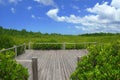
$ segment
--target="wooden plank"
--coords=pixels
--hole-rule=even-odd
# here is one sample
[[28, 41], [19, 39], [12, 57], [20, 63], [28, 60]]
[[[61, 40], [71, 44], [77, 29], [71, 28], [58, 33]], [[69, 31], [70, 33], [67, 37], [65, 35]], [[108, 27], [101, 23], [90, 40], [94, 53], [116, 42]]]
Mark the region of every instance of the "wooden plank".
[[[28, 80], [33, 80], [31, 74], [32, 76], [33, 71], [32, 71], [30, 59], [31, 61], [32, 57], [37, 57], [38, 59], [38, 80], [70, 80], [70, 76], [73, 71], [75, 70], [77, 61], [77, 57], [80, 56], [86, 55], [88, 52], [84, 49], [82, 50], [26, 50], [25, 54], [19, 55], [21, 56], [16, 57], [16, 59], [21, 61], [20, 63], [28, 68], [30, 76]], [[28, 61], [30, 61], [28, 63], [23, 61], [26, 59]]]

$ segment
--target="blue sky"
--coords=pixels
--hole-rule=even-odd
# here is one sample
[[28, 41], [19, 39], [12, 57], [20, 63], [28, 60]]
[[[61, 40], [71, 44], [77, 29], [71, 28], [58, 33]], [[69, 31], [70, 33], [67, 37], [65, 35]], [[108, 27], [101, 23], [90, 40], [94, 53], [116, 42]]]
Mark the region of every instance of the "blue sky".
[[28, 31], [32, 31], [37, 32], [39, 31], [43, 33], [51, 33], [70, 34], [81, 34], [86, 33], [105, 32], [109, 32], [116, 33], [120, 32], [120, 0], [0, 0], [0, 25], [4, 27], [5, 28], [11, 28], [21, 30], [21, 29], [25, 29]]

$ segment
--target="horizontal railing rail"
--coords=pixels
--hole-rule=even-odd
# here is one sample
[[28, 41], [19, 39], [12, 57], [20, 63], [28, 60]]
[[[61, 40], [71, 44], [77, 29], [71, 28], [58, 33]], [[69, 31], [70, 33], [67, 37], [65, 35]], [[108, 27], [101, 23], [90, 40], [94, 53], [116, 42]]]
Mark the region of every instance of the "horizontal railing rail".
[[[94, 43], [98, 43], [96, 42], [87, 42], [75, 43], [67, 43], [63, 42], [65, 43], [35, 43], [36, 44], [88, 44], [91, 43], [89, 44]], [[34, 44], [33, 42], [29, 42], [29, 44]]]
[[0, 50], [0, 52], [2, 52], [10, 50], [15, 49], [15, 47], [10, 47], [12, 48], [8, 48], [6, 49]]
[[7, 51], [12, 50], [15, 52], [15, 56], [19, 55], [16, 53], [18, 53], [17, 48], [22, 47], [23, 45], [24, 49], [24, 53], [26, 49], [26, 44], [24, 42], [24, 44], [16, 46], [15, 44], [13, 47], [1, 50], [0, 49], [0, 53]]

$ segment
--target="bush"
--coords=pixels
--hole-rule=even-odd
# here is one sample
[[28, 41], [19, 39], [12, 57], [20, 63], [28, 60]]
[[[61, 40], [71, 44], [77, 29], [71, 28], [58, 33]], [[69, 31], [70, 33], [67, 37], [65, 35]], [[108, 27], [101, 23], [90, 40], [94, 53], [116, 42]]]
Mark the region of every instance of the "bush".
[[120, 43], [117, 42], [117, 43], [105, 45], [95, 45], [91, 46], [88, 48], [89, 52], [90, 53], [86, 56], [82, 57], [81, 61], [77, 64], [77, 66], [76, 70], [72, 73], [71, 78], [71, 80], [120, 80], [120, 45], [119, 45]]
[[76, 44], [76, 49], [86, 49], [86, 48], [85, 44]]
[[70, 50], [68, 49], [75, 49], [75, 45], [73, 44], [66, 44], [65, 48], [66, 46], [66, 49]]
[[12, 38], [6, 35], [0, 35], [0, 49], [13, 47], [13, 46], [15, 43]]
[[52, 50], [50, 49], [55, 50], [61, 49], [61, 44], [40, 44], [34, 43], [33, 45], [33, 49], [38, 50]]
[[3, 53], [5, 54], [0, 53], [0, 80], [28, 80], [28, 70], [22, 66], [22, 65], [17, 63], [13, 58], [15, 55], [14, 53], [9, 51], [10, 52]]
[[[60, 44], [44, 44], [45, 43], [57, 43], [57, 41], [53, 39], [48, 40], [47, 42], [41, 41], [42, 42], [38, 41], [34, 42], [32, 46], [33, 49], [38, 50], [55, 50], [62, 49], [62, 45]], [[38, 44], [40, 43], [44, 43], [42, 44]]]

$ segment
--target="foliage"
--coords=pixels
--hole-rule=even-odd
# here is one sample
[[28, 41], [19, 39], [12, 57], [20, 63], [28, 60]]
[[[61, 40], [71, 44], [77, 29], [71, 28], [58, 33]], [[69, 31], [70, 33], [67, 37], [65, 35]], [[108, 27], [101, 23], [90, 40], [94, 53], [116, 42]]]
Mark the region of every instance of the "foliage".
[[[39, 44], [39, 42], [37, 42], [32, 45], [32, 49], [41, 50], [50, 50], [50, 49], [54, 50], [63, 49], [64, 43], [62, 44], [58, 44], [60, 43], [56, 44], [58, 43], [54, 44], [50, 43], [52, 44], [47, 43], [49, 44], [44, 43], [46, 44], [42, 43]], [[65, 43], [65, 49], [69, 50], [70, 49], [86, 49], [88, 46], [93, 45], [95, 44], [91, 43], [87, 43], [75, 44], [73, 44], [75, 43], [71, 44], [67, 43], [66, 45]]]
[[75, 49], [75, 45], [73, 44], [67, 44], [65, 45], [66, 49]]
[[[75, 35], [64, 35], [53, 33], [50, 34], [46, 33], [44, 34], [40, 32], [31, 32], [33, 31], [28, 32], [27, 30], [23, 29], [21, 31], [13, 29], [6, 29], [2, 27], [0, 27], [0, 49], [4, 48], [8, 48], [13, 46], [14, 45], [19, 45], [25, 43], [27, 44], [26, 47], [27, 45], [27, 49], [28, 47], [28, 43], [30, 42], [35, 43], [39, 42], [44, 43], [53, 43], [51, 42], [56, 43], [77, 43], [88, 42], [109, 43], [116, 42], [116, 40], [120, 40], [120, 35], [119, 33], [115, 34], [111, 33], [97, 33], [91, 34]], [[47, 45], [43, 45], [43, 47], [37, 44], [33, 44], [33, 46], [30, 46], [34, 49], [51, 49], [51, 46], [53, 47], [52, 49], [61, 49], [62, 45]], [[75, 48], [74, 45], [70, 44], [72, 45], [66, 45], [66, 49], [82, 49], [88, 47], [86, 46], [90, 46], [88, 45], [84, 46], [84, 44], [77, 44]], [[8, 35], [6, 37], [6, 38], [4, 38], [3, 37], [4, 35]], [[8, 40], [5, 39], [8, 38], [10, 39]]]
[[89, 52], [90, 53], [86, 56], [82, 57], [80, 62], [78, 62], [76, 70], [72, 73], [71, 78], [71, 80], [120, 80], [120, 42], [118, 41], [117, 43], [104, 45], [97, 45], [91, 46], [88, 48]]
[[34, 43], [33, 45], [33, 49], [40, 50], [40, 49], [43, 50], [51, 50], [49, 49], [56, 50], [61, 49], [61, 45], [59, 44], [40, 44]]
[[22, 65], [17, 63], [13, 58], [15, 55], [13, 52], [10, 51], [5, 53], [3, 54], [4, 53], [0, 53], [0, 80], [28, 80], [28, 70], [22, 66]]
[[72, 43], [79, 42], [97, 42], [95, 41], [100, 42], [115, 42], [117, 38], [118, 39], [120, 40], [120, 35], [119, 33], [115, 34], [111, 33], [98, 33], [90, 34], [74, 35], [64, 35], [53, 33], [54, 34], [49, 34], [45, 33], [47, 34], [43, 34], [40, 32], [33, 32], [31, 31], [29, 32], [24, 29], [23, 29], [20, 31], [13, 29], [6, 29], [2, 27], [0, 27], [0, 34], [3, 35], [7, 35], [12, 37], [16, 43], [16, 44], [27, 43], [31, 41], [31, 42], [35, 42], [37, 41], [42, 42], [40, 41], [47, 42], [51, 40], [54, 40], [58, 42], [74, 42]]
[[87, 44], [76, 44], [76, 49], [83, 49], [87, 48]]
[[13, 46], [15, 43], [12, 38], [7, 35], [0, 35], [0, 49], [6, 48], [13, 47]]
[[[40, 50], [51, 50], [49, 49], [57, 50], [62, 48], [62, 45], [60, 44], [38, 44], [41, 42], [37, 41], [33, 44], [32, 48], [38, 50], [42, 49]], [[55, 40], [52, 40], [48, 41], [48, 43], [56, 43], [56, 41]]]
[[117, 35], [115, 34], [119, 35], [119, 33], [114, 34], [112, 33], [104, 33], [100, 32], [102, 33], [95, 33], [87, 34], [89, 33], [80, 35], [81, 36], [107, 36], [110, 35], [108, 36]]

